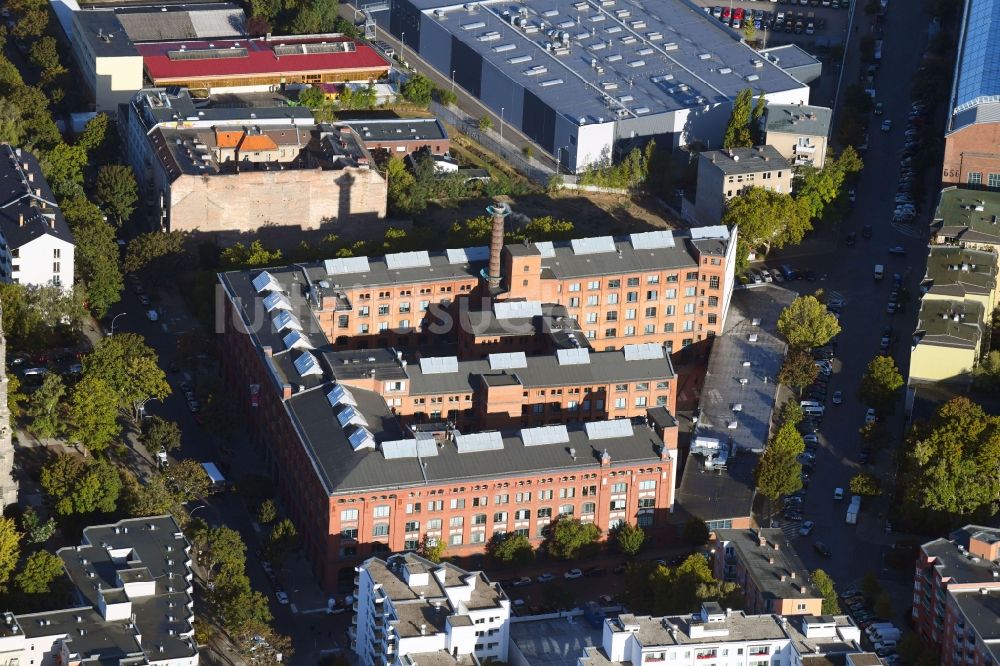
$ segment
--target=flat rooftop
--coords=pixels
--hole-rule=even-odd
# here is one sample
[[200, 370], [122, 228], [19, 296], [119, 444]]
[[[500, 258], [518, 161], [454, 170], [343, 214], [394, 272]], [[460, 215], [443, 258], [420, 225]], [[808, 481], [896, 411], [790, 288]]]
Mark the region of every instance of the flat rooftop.
[[930, 293], [962, 300], [969, 295], [987, 295], [996, 289], [998, 271], [996, 254], [989, 252], [965, 249], [952, 246], [931, 246], [929, 250], [924, 286]]
[[[781, 529], [767, 529], [761, 528], [756, 530], [748, 529], [725, 529], [715, 530], [715, 535], [719, 542], [725, 542], [735, 548], [739, 559], [748, 571], [758, 590], [774, 599], [815, 599], [822, 595], [811, 586], [808, 571]], [[765, 546], [760, 546], [759, 537], [765, 538]]]
[[947, 347], [974, 349], [982, 336], [982, 325], [984, 314], [984, 307], [977, 301], [967, 300], [923, 299], [918, 319], [916, 332], [920, 336], [919, 344], [930, 344]]
[[940, 237], [958, 242], [983, 243], [1000, 245], [1000, 192], [984, 190], [972, 190], [955, 187], [950, 187], [941, 191], [939, 202], [934, 219], [935, 224], [940, 225], [936, 233]]
[[[967, 552], [971, 536], [980, 533], [993, 533], [994, 538], [1000, 536], [1000, 532], [994, 528], [971, 525], [967, 525], [949, 535], [948, 539], [940, 538], [927, 542], [920, 547], [928, 558], [933, 558], [933, 564], [942, 578], [949, 579], [960, 584], [995, 582], [994, 572], [998, 569], [996, 563], [970, 556]], [[959, 551], [960, 545], [966, 552]]]
[[206, 125], [220, 124], [225, 125], [237, 124], [256, 125], [278, 122], [293, 125], [316, 125], [311, 109], [299, 106], [249, 104], [235, 107], [232, 101], [216, 104], [219, 96], [213, 96], [205, 100], [198, 100], [197, 106], [186, 88], [167, 87], [141, 89], [133, 99], [132, 104], [147, 131], [158, 124], [173, 123], [180, 121], [196, 122]]
[[990, 590], [984, 594], [977, 590], [961, 591], [951, 590], [950, 594], [966, 618], [985, 643], [994, 643], [1000, 639], [1000, 590]]
[[529, 618], [510, 623], [510, 637], [511, 647], [517, 649], [531, 666], [575, 666], [587, 648], [601, 647], [602, 641], [602, 629], [594, 629], [583, 616], [578, 616], [571, 622], [566, 618], [533, 619]]
[[768, 104], [766, 108], [765, 125], [766, 132], [770, 132], [829, 137], [832, 112], [830, 108], [817, 106]]
[[449, 138], [443, 125], [437, 118], [399, 118], [393, 119], [344, 120], [337, 123], [353, 128], [366, 142], [387, 142], [405, 140], [444, 140]]
[[724, 150], [713, 150], [700, 153], [699, 158], [702, 162], [710, 163], [726, 176], [750, 174], [780, 169], [789, 170], [792, 166], [774, 147], [765, 145], [751, 148], [736, 148]]
[[517, 27], [510, 2], [475, 3], [471, 10], [446, 0], [417, 0], [412, 3], [458, 41], [553, 108], [583, 124], [622, 118], [631, 118], [729, 102], [745, 87], [768, 93], [804, 89], [804, 85], [741, 42], [738, 35], [703, 12], [701, 8], [682, 0], [637, 1], [605, 0], [599, 3], [574, 0], [547, 0], [518, 5]]

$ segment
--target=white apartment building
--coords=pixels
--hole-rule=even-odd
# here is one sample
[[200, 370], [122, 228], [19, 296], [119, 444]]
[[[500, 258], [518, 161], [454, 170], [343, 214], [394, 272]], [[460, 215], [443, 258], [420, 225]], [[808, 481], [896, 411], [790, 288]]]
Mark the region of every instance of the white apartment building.
[[577, 666], [609, 666], [659, 664], [674, 666], [710, 663], [714, 666], [800, 666], [811, 663], [810, 658], [831, 655], [858, 655], [863, 652], [860, 647], [860, 630], [848, 616], [812, 616], [748, 615], [722, 608], [715, 602], [703, 604], [700, 612], [685, 616], [656, 617], [625, 614], [605, 620], [601, 647], [587, 648]]
[[507, 661], [509, 636], [510, 602], [498, 584], [490, 582], [482, 572], [468, 572], [448, 563], [436, 564], [412, 553], [391, 556], [385, 560], [373, 557], [357, 567], [354, 623], [350, 631], [353, 650], [357, 653], [363, 666], [411, 666], [415, 664], [475, 664], [488, 659]]
[[28, 151], [0, 143], [0, 280], [28, 285], [59, 285], [68, 290], [73, 286], [75, 245], [72, 234], [41, 171], [37, 159]]

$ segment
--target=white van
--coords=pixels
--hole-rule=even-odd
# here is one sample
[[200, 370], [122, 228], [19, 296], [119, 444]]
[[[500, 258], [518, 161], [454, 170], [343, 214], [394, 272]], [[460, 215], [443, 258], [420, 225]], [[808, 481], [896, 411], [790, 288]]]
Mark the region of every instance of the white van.
[[800, 403], [800, 407], [804, 408], [811, 407], [824, 407], [821, 403], [811, 400], [802, 400]]
[[803, 408], [803, 415], [810, 417], [822, 417], [825, 413], [825, 408], [822, 406], [809, 406]]
[[874, 270], [874, 278], [877, 280], [881, 280], [884, 275], [884, 266], [880, 264], [876, 264]]

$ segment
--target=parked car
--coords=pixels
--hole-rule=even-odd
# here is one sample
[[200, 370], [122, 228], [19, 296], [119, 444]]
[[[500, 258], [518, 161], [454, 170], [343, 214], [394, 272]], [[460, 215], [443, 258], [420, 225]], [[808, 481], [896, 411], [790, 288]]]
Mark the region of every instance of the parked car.
[[286, 605], [290, 602], [286, 592], [281, 591], [277, 591], [275, 594], [277, 601], [282, 605]]
[[518, 587], [530, 585], [532, 583], [532, 579], [528, 577], [521, 577], [515, 580], [510, 584], [514, 587]]
[[809, 536], [812, 532], [814, 528], [814, 522], [808, 520], [803, 522], [798, 533], [802, 536]]
[[832, 403], [835, 405], [841, 405], [843, 401], [843, 396], [842, 391], [838, 390], [834, 392], [832, 399]]
[[584, 571], [584, 575], [588, 577], [598, 577], [607, 575], [608, 571], [606, 567], [600, 566], [595, 566], [588, 569]]
[[550, 573], [545, 573], [538, 576], [536, 580], [540, 583], [547, 583], [555, 580], [555, 576]]
[[904, 246], [898, 245], [889, 248], [889, 254], [897, 256], [903, 256], [906, 252]]
[[583, 577], [583, 573], [579, 568], [575, 568], [569, 570], [564, 573], [564, 578], [568, 580], [573, 580], [578, 579]]
[[820, 541], [816, 541], [814, 544], [814, 550], [820, 555], [824, 557], [828, 558], [832, 557], [832, 552], [824, 543]]
[[885, 119], [881, 124], [881, 132], [890, 132], [892, 128], [892, 123], [891, 119]]
[[876, 422], [876, 413], [874, 408], [868, 408], [866, 412], [865, 419], [865, 425]]
[[834, 493], [834, 499], [837, 500], [842, 500], [844, 496], [844, 489], [840, 487], [836, 487]]

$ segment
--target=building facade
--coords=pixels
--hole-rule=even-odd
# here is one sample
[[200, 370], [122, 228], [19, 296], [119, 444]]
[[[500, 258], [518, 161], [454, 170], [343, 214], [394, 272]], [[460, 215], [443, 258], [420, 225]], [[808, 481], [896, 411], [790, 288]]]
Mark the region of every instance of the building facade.
[[727, 203], [752, 186], [786, 194], [791, 194], [792, 168], [788, 160], [774, 147], [766, 145], [753, 148], [738, 148], [722, 151], [707, 151], [699, 153], [695, 216], [701, 225], [716, 225], [721, 221]]
[[74, 239], [35, 156], [28, 151], [0, 143], [0, 230], [0, 280], [21, 284], [38, 286], [55, 285], [70, 291], [73, 286], [75, 251]]
[[437, 118], [401, 118], [391, 119], [346, 120], [340, 124], [350, 127], [358, 133], [368, 150], [372, 152], [380, 151], [392, 156], [402, 157], [424, 150], [433, 155], [446, 155], [450, 148], [450, 139], [444, 126]]
[[509, 638], [510, 601], [498, 584], [490, 582], [483, 572], [469, 572], [449, 563], [436, 564], [412, 553], [389, 556], [386, 560], [372, 557], [357, 567], [356, 585], [354, 594], [356, 610], [349, 632], [352, 648], [364, 666], [382, 666], [388, 662], [397, 666], [410, 666], [422, 663], [445, 664], [477, 664], [492, 660], [506, 662]]
[[824, 167], [830, 132], [831, 109], [817, 106], [769, 104], [762, 119], [764, 143], [774, 148], [793, 166], [810, 166], [820, 169]]
[[822, 614], [822, 597], [809, 580], [809, 573], [780, 529], [722, 529], [714, 531], [715, 549], [713, 566], [715, 578], [738, 583], [743, 591], [745, 607], [748, 613], [755, 614], [773, 613], [785, 616]]

